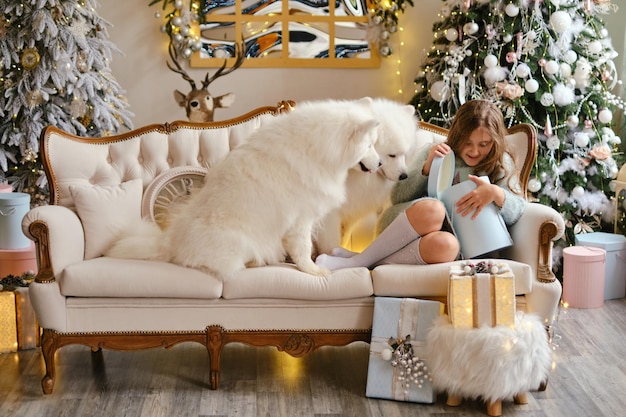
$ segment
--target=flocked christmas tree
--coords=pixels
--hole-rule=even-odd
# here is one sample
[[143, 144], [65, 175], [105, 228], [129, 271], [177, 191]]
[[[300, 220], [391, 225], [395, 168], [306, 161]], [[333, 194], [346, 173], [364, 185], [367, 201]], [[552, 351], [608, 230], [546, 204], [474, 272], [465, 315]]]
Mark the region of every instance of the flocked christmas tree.
[[566, 236], [558, 244], [555, 253], [559, 258], [560, 248], [574, 244], [574, 234], [600, 230], [612, 231], [614, 208], [610, 181], [617, 175], [622, 159], [619, 149], [620, 139], [613, 130], [614, 114], [624, 109], [624, 103], [614, 92], [621, 86], [613, 60], [617, 57], [601, 15], [614, 12], [618, 8], [608, 0], [443, 0], [439, 20], [433, 26], [435, 39], [431, 50], [427, 51], [415, 81], [416, 93], [412, 100], [421, 119], [447, 127], [460, 105], [466, 100], [480, 98], [497, 102], [509, 126], [521, 122], [529, 123], [537, 127], [539, 140], [537, 164], [527, 187], [539, 202], [554, 207], [566, 220]]
[[110, 24], [99, 17], [94, 8], [96, 3], [91, 0], [23, 0], [4, 2], [0, 9], [0, 183], [9, 182], [15, 190], [31, 194], [31, 204], [38, 205], [47, 202], [47, 183], [38, 159], [39, 137], [44, 127], [53, 125], [73, 134], [89, 137], [104, 136], [117, 133], [122, 126], [131, 128], [130, 113], [121, 88], [111, 74], [109, 66], [115, 47], [108, 39], [106, 27]]

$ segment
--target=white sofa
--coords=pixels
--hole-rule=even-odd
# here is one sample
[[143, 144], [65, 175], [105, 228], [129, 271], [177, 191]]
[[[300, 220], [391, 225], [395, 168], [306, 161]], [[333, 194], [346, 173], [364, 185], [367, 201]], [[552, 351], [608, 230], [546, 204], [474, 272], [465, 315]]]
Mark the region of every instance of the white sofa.
[[[277, 113], [288, 110], [295, 103], [285, 100], [274, 107], [264, 107], [232, 120], [209, 123], [177, 122], [147, 126], [116, 136], [93, 139], [76, 137], [50, 126], [42, 132], [40, 154], [50, 186], [50, 204], [34, 208], [23, 218], [23, 230], [37, 245], [38, 273], [30, 288], [31, 300], [43, 332], [41, 342], [47, 372], [41, 383], [44, 393], [52, 393], [55, 379], [55, 351], [65, 345], [82, 344], [97, 349], [129, 350], [171, 346], [183, 342], [197, 342], [206, 346], [210, 356], [210, 386], [217, 390], [220, 374], [220, 351], [229, 342], [241, 342], [255, 346], [274, 346], [294, 356], [301, 356], [324, 345], [340, 346], [356, 341], [369, 342], [375, 296], [414, 297], [446, 301], [449, 264], [423, 266], [387, 265], [373, 269], [359, 268], [336, 271], [327, 279], [308, 275], [287, 264], [246, 269], [232, 279], [224, 282], [198, 271], [163, 262], [117, 259], [100, 256], [115, 234], [131, 221], [139, 221], [142, 214], [158, 219], [160, 210], [198, 181], [203, 169], [210, 169], [255, 129]], [[533, 202], [511, 232], [515, 245], [504, 253], [516, 275], [517, 308], [539, 314], [549, 326], [558, 306], [562, 289], [550, 269], [552, 241], [560, 237], [564, 229], [562, 217], [551, 208]], [[535, 132], [527, 126], [515, 127], [510, 137], [519, 155], [523, 184], [527, 182], [535, 153]], [[416, 139], [421, 146], [446, 131], [423, 123], [417, 130]]]

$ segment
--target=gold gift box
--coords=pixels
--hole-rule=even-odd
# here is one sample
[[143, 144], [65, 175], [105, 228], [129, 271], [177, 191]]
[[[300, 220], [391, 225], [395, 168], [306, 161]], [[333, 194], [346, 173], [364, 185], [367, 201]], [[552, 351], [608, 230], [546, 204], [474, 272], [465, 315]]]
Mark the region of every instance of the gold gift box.
[[28, 288], [18, 288], [13, 291], [0, 291], [0, 353], [11, 352], [16, 352], [17, 350], [32, 349], [39, 345], [39, 329], [31, 303], [28, 292]]
[[515, 327], [515, 292], [514, 277], [508, 264], [501, 262], [480, 261], [482, 262], [466, 262], [450, 266], [450, 274], [448, 294], [448, 313], [452, 325], [457, 328], [476, 328], [484, 326], [494, 327], [499, 325]]

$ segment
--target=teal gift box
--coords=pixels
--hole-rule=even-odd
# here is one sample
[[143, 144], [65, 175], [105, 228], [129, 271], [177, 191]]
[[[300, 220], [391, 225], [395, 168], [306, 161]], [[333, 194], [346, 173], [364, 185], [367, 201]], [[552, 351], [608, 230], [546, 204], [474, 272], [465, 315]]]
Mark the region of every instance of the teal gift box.
[[575, 236], [575, 242], [576, 246], [582, 246], [602, 248], [606, 251], [605, 276], [604, 285], [604, 300], [623, 298], [626, 296], [626, 237], [622, 235], [603, 232], [594, 232], [590, 233], [579, 234]]
[[435, 403], [436, 393], [432, 386], [428, 372], [427, 359], [424, 355], [426, 336], [436, 318], [444, 313], [444, 304], [435, 301], [406, 298], [376, 297], [375, 302], [366, 389], [366, 397], [421, 403]]

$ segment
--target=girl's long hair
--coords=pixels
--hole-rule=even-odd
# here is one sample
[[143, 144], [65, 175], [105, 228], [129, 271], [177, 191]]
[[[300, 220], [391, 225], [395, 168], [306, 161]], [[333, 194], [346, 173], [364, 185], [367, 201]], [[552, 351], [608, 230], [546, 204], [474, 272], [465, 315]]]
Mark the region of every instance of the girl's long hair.
[[[461, 106], [455, 116], [448, 134], [447, 142], [457, 156], [474, 130], [480, 127], [486, 128], [493, 142], [492, 149], [482, 161], [474, 167], [474, 175], [487, 175], [491, 183], [494, 184], [506, 177], [512, 178], [503, 163], [504, 153], [508, 154], [515, 162], [514, 156], [507, 149], [505, 137], [507, 132], [501, 111], [495, 104], [487, 100], [471, 100]], [[517, 189], [509, 184], [509, 188], [513, 191]]]

